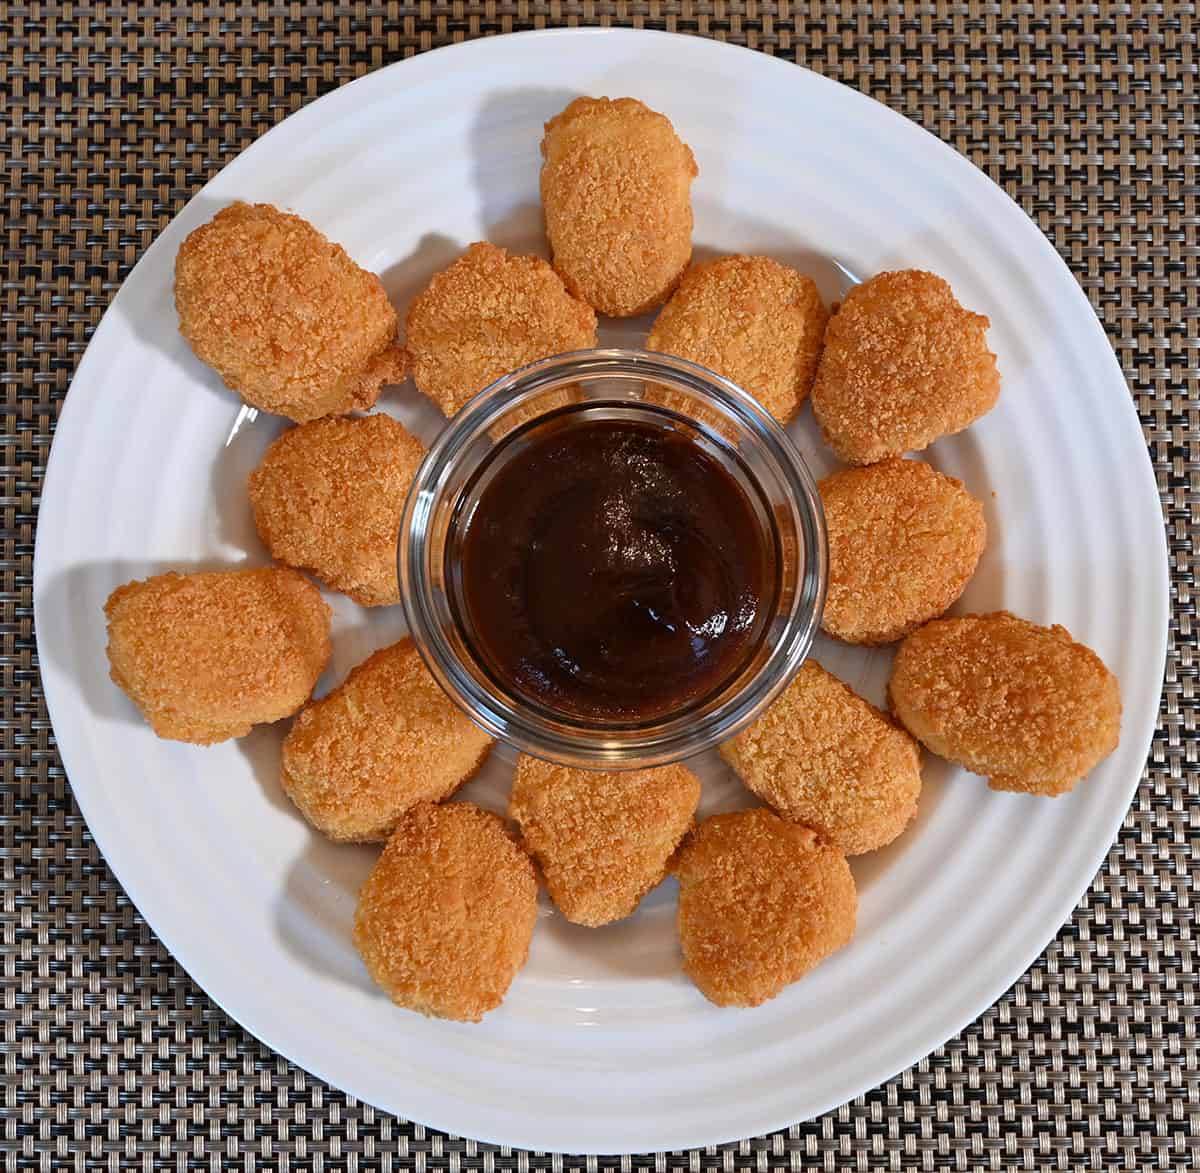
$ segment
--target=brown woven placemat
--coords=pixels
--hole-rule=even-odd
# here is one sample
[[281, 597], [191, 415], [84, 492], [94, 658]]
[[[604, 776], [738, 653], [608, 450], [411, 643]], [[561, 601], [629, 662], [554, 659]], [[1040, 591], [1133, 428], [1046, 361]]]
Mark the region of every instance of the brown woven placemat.
[[[588, 0], [474, 0], [444, 4], [0, 5], [0, 159], [3, 163], [3, 468], [0, 567], [0, 855], [3, 901], [3, 1089], [0, 1142], [6, 1169], [201, 1167], [626, 1170], [1186, 1168], [1200, 1162], [1194, 899], [1198, 851], [1197, 684], [1193, 549], [1200, 492], [1197, 374], [1196, 30], [1194, 4], [911, 3], [603, 2]], [[58, 407], [93, 328], [129, 268], [190, 194], [260, 133], [311, 98], [381, 65], [450, 41], [532, 27], [619, 22], [717, 37], [795, 60], [875, 96], [955, 145], [1020, 201], [1069, 261], [1103, 320], [1133, 389], [1162, 492], [1172, 550], [1173, 616], [1164, 701], [1148, 769], [1119, 841], [1074, 917], [1029, 973], [982, 1019], [916, 1067], [841, 1110], [773, 1136], [697, 1153], [597, 1161], [518, 1153], [437, 1134], [361, 1105], [275, 1056], [215, 1008], [156, 941], [105, 867], [71, 798], [41, 699], [32, 631], [31, 558], [39, 490]]]

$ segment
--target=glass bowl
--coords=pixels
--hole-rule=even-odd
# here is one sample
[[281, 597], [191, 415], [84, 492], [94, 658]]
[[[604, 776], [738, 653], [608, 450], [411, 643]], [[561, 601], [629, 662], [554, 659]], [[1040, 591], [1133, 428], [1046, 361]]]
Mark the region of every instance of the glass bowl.
[[[686, 759], [727, 739], [755, 718], [785, 686], [808, 654], [819, 624], [826, 591], [827, 553], [824, 518], [814, 479], [784, 430], [751, 396], [729, 381], [696, 364], [669, 355], [622, 349], [597, 349], [543, 359], [503, 377], [474, 397], [450, 422], [425, 457], [408, 496], [400, 530], [398, 556], [402, 602], [412, 636], [428, 668], [447, 694], [487, 733], [535, 756], [573, 766], [610, 770], [653, 766]], [[471, 484], [481, 463], [552, 416], [575, 411], [592, 418], [634, 420], [671, 428], [724, 455], [726, 467], [751, 487], [773, 524], [778, 572], [774, 602], [753, 650], [732, 675], [703, 697], [648, 720], [602, 721], [553, 712], [514, 693], [489, 671], [455, 607], [455, 537], [469, 515]]]

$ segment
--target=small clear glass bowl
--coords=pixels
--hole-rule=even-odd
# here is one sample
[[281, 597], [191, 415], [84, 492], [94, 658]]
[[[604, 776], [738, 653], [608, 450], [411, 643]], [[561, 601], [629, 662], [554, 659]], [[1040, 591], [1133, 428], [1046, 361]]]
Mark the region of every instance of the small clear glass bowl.
[[[410, 490], [400, 530], [398, 557], [402, 602], [412, 636], [429, 670], [449, 696], [487, 733], [533, 755], [569, 765], [608, 770], [654, 766], [685, 759], [728, 739], [760, 713], [786, 685], [807, 655], [819, 625], [827, 582], [827, 549], [823, 512], [812, 474], [779, 424], [749, 395], [729, 381], [696, 364], [667, 355], [624, 349], [601, 349], [570, 353], [539, 361], [503, 377], [474, 397], [451, 421], [428, 452]], [[450, 594], [454, 569], [447, 561], [458, 525], [465, 524], [464, 495], [480, 463], [519, 431], [525, 436], [540, 418], [570, 407], [594, 418], [655, 422], [725, 449], [773, 518], [777, 542], [778, 590], [761, 636], [745, 663], [705, 697], [650, 720], [612, 723], [552, 713], [511, 693], [488, 672], [459, 621]]]

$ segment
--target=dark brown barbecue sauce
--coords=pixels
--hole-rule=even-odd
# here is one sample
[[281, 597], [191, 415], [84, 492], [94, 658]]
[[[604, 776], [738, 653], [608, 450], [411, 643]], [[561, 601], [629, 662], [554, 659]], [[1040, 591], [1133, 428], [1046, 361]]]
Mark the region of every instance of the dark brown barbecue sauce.
[[470, 501], [447, 557], [452, 603], [485, 669], [510, 693], [555, 715], [619, 724], [649, 721], [703, 699], [737, 676], [758, 648], [777, 593], [776, 536], [753, 480], [732, 451], [715, 441], [663, 424], [569, 411], [500, 446], [484, 461], [464, 499]]

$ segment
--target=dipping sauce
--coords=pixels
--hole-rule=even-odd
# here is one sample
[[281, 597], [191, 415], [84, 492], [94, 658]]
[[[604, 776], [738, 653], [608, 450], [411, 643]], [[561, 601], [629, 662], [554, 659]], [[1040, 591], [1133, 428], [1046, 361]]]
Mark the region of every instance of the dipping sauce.
[[777, 596], [777, 539], [767, 510], [751, 477], [732, 450], [712, 439], [663, 423], [599, 417], [579, 409], [562, 413], [500, 445], [484, 462], [464, 496], [467, 512], [446, 558], [452, 603], [480, 661], [501, 687], [557, 715], [616, 723], [648, 721], [708, 696], [737, 675], [755, 653]]

